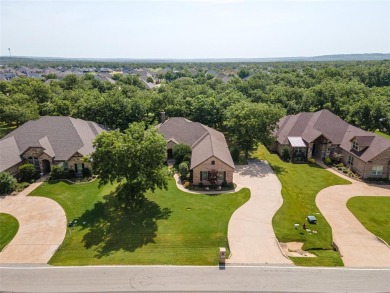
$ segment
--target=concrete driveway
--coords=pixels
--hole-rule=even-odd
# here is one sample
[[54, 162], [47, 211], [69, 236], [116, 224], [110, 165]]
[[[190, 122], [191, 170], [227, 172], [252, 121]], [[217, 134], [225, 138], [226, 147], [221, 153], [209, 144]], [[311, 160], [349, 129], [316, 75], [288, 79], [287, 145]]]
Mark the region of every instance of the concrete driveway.
[[281, 194], [281, 183], [270, 167], [266, 162], [257, 160], [250, 160], [248, 165], [242, 166], [236, 166], [236, 170], [234, 174], [234, 181], [237, 185], [237, 189], [244, 187], [248, 187], [251, 192], [251, 197], [248, 202], [235, 211], [229, 222], [228, 229], [228, 237], [231, 254], [231, 258], [226, 262], [232, 264], [293, 264], [290, 260], [283, 256], [278, 246], [272, 226], [272, 218], [283, 202]]
[[[316, 204], [331, 226], [332, 227], [333, 239], [339, 248], [345, 266], [352, 267], [390, 267], [390, 248], [378, 240], [377, 237], [367, 230], [356, 218], [349, 210], [346, 205], [347, 201], [352, 197], [359, 196], [390, 196], [390, 185], [381, 186], [375, 185], [371, 185], [346, 178], [353, 183], [350, 185], [344, 185], [332, 186], [324, 189], [319, 192], [316, 198]], [[334, 170], [328, 169], [330, 171], [338, 175]]]
[[25, 196], [41, 183], [34, 183], [28, 189], [16, 196], [7, 196], [0, 200], [0, 212], [13, 215], [19, 222], [19, 229], [13, 240], [9, 244], [0, 254], [0, 263], [47, 263], [63, 241], [66, 231], [66, 218], [65, 213], [61, 206], [51, 199], [40, 197], [31, 197]]

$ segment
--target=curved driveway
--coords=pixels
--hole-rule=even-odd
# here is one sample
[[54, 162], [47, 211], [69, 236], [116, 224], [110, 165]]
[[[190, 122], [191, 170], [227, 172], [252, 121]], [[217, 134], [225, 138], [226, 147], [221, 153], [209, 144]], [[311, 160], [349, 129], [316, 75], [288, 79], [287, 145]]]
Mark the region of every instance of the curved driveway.
[[0, 254], [0, 263], [47, 263], [50, 259], [56, 250], [61, 244], [65, 236], [66, 230], [66, 218], [65, 213], [61, 206], [53, 200], [42, 197], [28, 197], [25, 195], [40, 184], [33, 185], [24, 192], [16, 196], [7, 196], [0, 200], [0, 212], [13, 215], [19, 222], [19, 229], [13, 240], [9, 244]]
[[272, 225], [272, 218], [283, 202], [281, 194], [281, 183], [270, 167], [266, 162], [257, 160], [250, 160], [248, 165], [240, 166], [236, 166], [236, 171], [234, 174], [234, 181], [237, 185], [237, 189], [244, 187], [248, 187], [251, 192], [251, 196], [248, 202], [235, 211], [229, 222], [228, 229], [228, 237], [231, 254], [231, 258], [227, 260], [227, 263], [234, 264], [293, 264], [290, 260], [283, 256], [278, 246]]
[[[331, 226], [332, 227], [333, 239], [339, 248], [345, 266], [352, 267], [390, 267], [390, 249], [383, 243], [378, 240], [377, 237], [367, 230], [356, 218], [349, 210], [346, 205], [347, 201], [352, 197], [359, 196], [390, 196], [390, 186], [375, 186], [349, 179], [352, 183], [351, 185], [338, 185], [329, 187], [324, 189], [319, 192], [316, 198], [316, 204]], [[338, 175], [335, 171], [328, 169], [330, 171]]]

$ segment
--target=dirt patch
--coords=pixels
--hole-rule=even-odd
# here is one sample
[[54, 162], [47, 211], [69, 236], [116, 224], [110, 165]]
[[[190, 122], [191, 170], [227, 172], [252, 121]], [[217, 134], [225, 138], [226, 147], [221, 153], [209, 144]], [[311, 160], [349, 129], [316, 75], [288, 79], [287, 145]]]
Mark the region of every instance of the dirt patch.
[[306, 251], [302, 250], [303, 243], [299, 242], [290, 242], [286, 243], [280, 243], [280, 246], [285, 255], [289, 256], [290, 257], [317, 257], [317, 256]]

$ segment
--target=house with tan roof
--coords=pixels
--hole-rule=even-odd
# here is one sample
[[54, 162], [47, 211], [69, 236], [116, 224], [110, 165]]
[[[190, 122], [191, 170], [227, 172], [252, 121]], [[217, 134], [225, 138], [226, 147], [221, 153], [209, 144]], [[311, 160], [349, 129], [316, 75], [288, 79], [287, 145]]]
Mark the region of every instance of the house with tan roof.
[[4, 137], [0, 141], [0, 172], [8, 172], [14, 175], [18, 173], [19, 166], [27, 162], [34, 165], [37, 172], [44, 173], [49, 173], [53, 164], [58, 164], [63, 166], [65, 171], [73, 169], [76, 174], [81, 174], [83, 167], [91, 168], [88, 163], [83, 162], [82, 158], [92, 153], [94, 150], [92, 143], [96, 136], [106, 129], [93, 122], [70, 117], [54, 116], [45, 116], [37, 120], [29, 121], [16, 129]]
[[217, 184], [220, 185], [224, 180], [228, 183], [233, 182], [233, 174], [235, 167], [224, 136], [221, 132], [215, 130], [200, 123], [194, 122], [181, 117], [172, 117], [158, 125], [158, 132], [164, 136], [167, 142], [167, 153], [169, 158], [172, 154], [172, 149], [175, 144], [185, 144], [190, 146], [192, 151], [191, 157], [190, 168], [192, 175], [192, 183], [196, 185], [200, 183], [209, 186], [211, 177], [217, 174]]
[[390, 140], [372, 133], [353, 126], [349, 124], [336, 115], [327, 110], [323, 110], [315, 112], [305, 112], [294, 115], [289, 115], [284, 117], [279, 121], [277, 130], [274, 134], [275, 140], [270, 148], [282, 155], [286, 148], [292, 161], [304, 161], [311, 158], [320, 158], [331, 157], [335, 154], [339, 154], [343, 163], [348, 166], [355, 172], [364, 178], [390, 178]]

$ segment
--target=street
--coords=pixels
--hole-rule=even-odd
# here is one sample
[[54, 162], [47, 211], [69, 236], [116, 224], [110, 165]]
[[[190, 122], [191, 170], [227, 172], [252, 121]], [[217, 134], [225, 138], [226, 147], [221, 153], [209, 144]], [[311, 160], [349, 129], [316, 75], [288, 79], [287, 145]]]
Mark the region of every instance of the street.
[[214, 267], [172, 266], [112, 266], [68, 267], [53, 267], [44, 265], [42, 266], [13, 266], [0, 268], [0, 291], [27, 292], [109, 292], [132, 291], [240, 291], [285, 292], [390, 292], [390, 269], [319, 268], [309, 268], [286, 266], [236, 266]]

